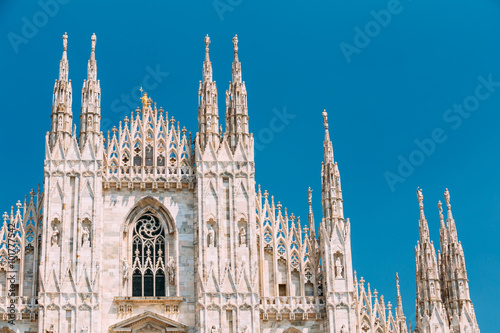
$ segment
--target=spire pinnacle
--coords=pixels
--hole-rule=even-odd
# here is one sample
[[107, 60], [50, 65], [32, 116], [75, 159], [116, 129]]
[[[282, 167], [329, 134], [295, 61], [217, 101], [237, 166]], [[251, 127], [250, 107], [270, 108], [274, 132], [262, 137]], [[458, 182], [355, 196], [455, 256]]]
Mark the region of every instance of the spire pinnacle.
[[91, 51], [90, 58], [88, 62], [87, 79], [88, 81], [97, 79], [97, 69], [95, 57], [96, 37], [95, 33], [94, 33], [91, 38]]
[[238, 39], [237, 35], [234, 36], [232, 40], [233, 44], [234, 54], [234, 59], [232, 69], [232, 83], [234, 84], [238, 83], [242, 83], [241, 63], [239, 62], [238, 53]]
[[205, 44], [205, 62], [206, 62], [210, 61], [209, 56], [209, 46], [211, 42], [209, 35], [207, 34], [204, 40]]
[[67, 42], [68, 36], [66, 32], [65, 33], [62, 38], [63, 38], [63, 52], [62, 57], [60, 62], [59, 75], [59, 81], [68, 81], [68, 75], [69, 67], [67, 57]]
[[310, 186], [308, 189], [308, 198], [309, 212], [311, 215], [312, 211], [312, 190]]
[[438, 201], [438, 206], [440, 222], [440, 226], [443, 230], [445, 227], [445, 226], [443, 214], [443, 210], [441, 201]]
[[67, 59], [67, 42], [68, 36], [66, 31], [65, 33], [62, 38], [63, 38], [63, 57], [62, 57], [63, 59]]
[[334, 161], [333, 156], [333, 149], [329, 134], [328, 117], [326, 110], [323, 110], [322, 114], [323, 118], [323, 122], [325, 130], [324, 151], [324, 159], [325, 163]]
[[430, 240], [428, 225], [424, 214], [423, 197], [422, 190], [419, 188], [417, 188], [417, 195], [419, 203], [420, 212], [419, 229], [421, 242], [423, 243]]
[[397, 310], [398, 314], [402, 315], [403, 313], [402, 300], [400, 288], [399, 277], [398, 273], [396, 273], [396, 277], [397, 295]]
[[91, 58], [90, 58], [91, 60], [95, 60], [95, 52], [96, 40], [96, 36], [94, 32], [91, 38]]
[[446, 187], [444, 194], [446, 204], [447, 208], [447, 217], [450, 222], [453, 218], [451, 208], [450, 199], [450, 195], [448, 190]]
[[315, 227], [313, 211], [312, 206], [312, 190], [309, 186], [308, 191], [308, 203], [309, 207], [308, 222], [309, 225], [308, 226], [309, 229], [311, 234], [314, 234], [315, 232]]
[[234, 55], [234, 62], [239, 62], [238, 57], [238, 39], [237, 35], [235, 35], [232, 40], [233, 41]]
[[419, 204], [420, 214], [420, 218], [421, 220], [425, 220], [424, 210], [423, 201], [423, 197], [422, 190], [418, 188], [417, 189], [417, 195]]
[[212, 67], [209, 56], [209, 46], [211, 42], [210, 38], [207, 34], [204, 40], [205, 44], [205, 59], [203, 65], [203, 82], [212, 82], [212, 76], [213, 78], [212, 71]]

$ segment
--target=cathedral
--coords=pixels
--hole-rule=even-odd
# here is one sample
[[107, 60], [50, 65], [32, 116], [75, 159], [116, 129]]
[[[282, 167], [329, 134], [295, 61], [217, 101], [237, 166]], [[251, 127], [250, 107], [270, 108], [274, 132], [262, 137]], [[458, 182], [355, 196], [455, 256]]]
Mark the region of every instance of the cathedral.
[[417, 296], [415, 304], [416, 322], [411, 323], [405, 318], [397, 273], [395, 281], [397, 297], [393, 305], [353, 271], [351, 248], [351, 223], [344, 216], [340, 175], [329, 134], [327, 113], [323, 110], [324, 140], [324, 160], [321, 166], [321, 217], [313, 214], [311, 189], [308, 196], [309, 212], [307, 221], [301, 221], [255, 181], [254, 139], [249, 130], [250, 115], [247, 105], [247, 93], [238, 52], [238, 38], [233, 37], [234, 55], [231, 80], [225, 95], [224, 119], [219, 119], [218, 94], [209, 54], [210, 37], [206, 36], [202, 79], [199, 84], [198, 130], [194, 136], [143, 91], [140, 105], [105, 135], [101, 132], [101, 91], [95, 54], [96, 36], [92, 36], [86, 79], [83, 83], [78, 134], [74, 123], [72, 109], [72, 87], [67, 56], [67, 37], [65, 33], [58, 77], [54, 85], [50, 129], [46, 136], [43, 186], [3, 214], [3, 225], [0, 230], [0, 332], [79, 333], [121, 332], [284, 333], [480, 333], [471, 299], [463, 250], [452, 213], [448, 189], [444, 192], [445, 219], [441, 202], [439, 206], [440, 226], [440, 250], [436, 254], [424, 212], [422, 189], [417, 191], [420, 239], [415, 248]]

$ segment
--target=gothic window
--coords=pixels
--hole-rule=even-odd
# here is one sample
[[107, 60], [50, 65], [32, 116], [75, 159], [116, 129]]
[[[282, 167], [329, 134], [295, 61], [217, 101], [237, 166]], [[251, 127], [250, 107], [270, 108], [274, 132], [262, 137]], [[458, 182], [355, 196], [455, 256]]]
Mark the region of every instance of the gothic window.
[[127, 166], [129, 161], [130, 161], [130, 158], [128, 152], [125, 152], [123, 155], [122, 159], [123, 165]]
[[169, 158], [169, 161], [171, 166], [175, 166], [177, 159], [177, 157], [174, 151], [171, 151]]
[[153, 149], [151, 145], [147, 145], [145, 151], [145, 165], [148, 166], [152, 166], [153, 164]]
[[134, 159], [134, 166], [141, 166], [142, 164], [142, 156], [141, 147], [139, 143], [138, 142], [135, 144], [134, 151], [135, 154]]
[[165, 166], [165, 160], [164, 156], [160, 155], [157, 158], [157, 166]]
[[166, 233], [164, 228], [157, 217], [151, 213], [146, 213], [140, 217], [133, 228], [132, 251], [133, 264], [132, 267], [133, 271], [132, 276], [132, 296], [142, 297], [153, 296], [166, 296], [166, 289], [167, 283], [165, 271], [166, 239]]

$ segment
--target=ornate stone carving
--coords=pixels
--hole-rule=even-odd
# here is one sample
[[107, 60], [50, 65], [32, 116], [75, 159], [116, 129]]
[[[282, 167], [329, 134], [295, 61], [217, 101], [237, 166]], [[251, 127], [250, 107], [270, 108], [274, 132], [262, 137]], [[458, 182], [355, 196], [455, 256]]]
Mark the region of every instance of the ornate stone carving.
[[215, 245], [215, 231], [214, 231], [212, 226], [210, 224], [207, 234], [207, 246], [210, 247], [214, 247]]

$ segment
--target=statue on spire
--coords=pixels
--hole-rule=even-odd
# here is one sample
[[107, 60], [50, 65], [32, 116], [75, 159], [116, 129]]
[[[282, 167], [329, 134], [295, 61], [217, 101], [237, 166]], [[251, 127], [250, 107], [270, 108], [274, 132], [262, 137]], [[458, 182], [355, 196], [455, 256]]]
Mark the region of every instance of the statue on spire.
[[207, 34], [204, 40], [205, 44], [205, 50], [206, 56], [205, 60], [208, 61], [209, 59], [209, 46], [211, 42], [209, 35]]
[[237, 35], [235, 35], [232, 40], [233, 41], [234, 55], [234, 62], [238, 62], [238, 39]]
[[450, 195], [448, 190], [446, 187], [444, 195], [447, 207], [447, 209], [450, 209]]
[[149, 98], [148, 97], [147, 92], [145, 92], [143, 93], [143, 90], [141, 86], [140, 90], [143, 94], [141, 98], [140, 98], [142, 102], [144, 108], [146, 108], [151, 104], [152, 100]]
[[398, 273], [396, 273], [396, 278], [397, 290], [397, 294], [399, 297], [400, 293], [400, 288], [399, 277]]
[[68, 36], [66, 31], [65, 34], [63, 36], [63, 51], [67, 51], [67, 42]]
[[423, 207], [423, 197], [422, 190], [419, 188], [417, 188], [417, 195], [419, 203], [420, 208], [422, 211]]
[[326, 108], [322, 113], [323, 117], [325, 130], [328, 129], [328, 122]]
[[91, 38], [91, 49], [93, 53], [95, 51], [96, 43], [96, 36], [94, 32]]

